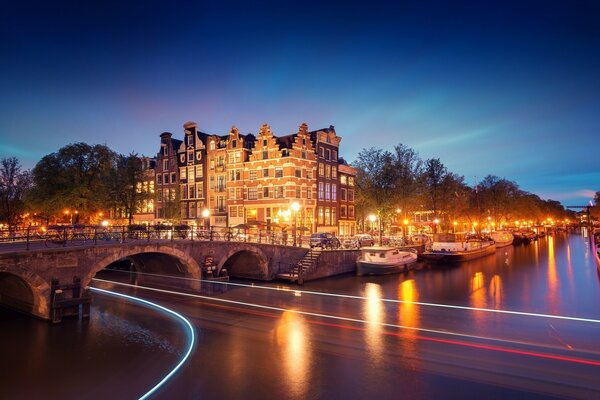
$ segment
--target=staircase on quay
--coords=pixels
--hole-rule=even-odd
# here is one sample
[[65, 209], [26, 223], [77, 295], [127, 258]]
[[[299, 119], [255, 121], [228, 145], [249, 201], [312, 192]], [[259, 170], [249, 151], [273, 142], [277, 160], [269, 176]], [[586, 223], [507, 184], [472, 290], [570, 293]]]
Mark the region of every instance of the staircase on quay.
[[306, 273], [311, 270], [315, 268], [317, 262], [322, 252], [321, 248], [314, 247], [309, 250], [300, 261], [296, 264], [291, 264], [288, 272], [279, 274], [276, 276], [280, 279], [289, 281], [293, 283], [303, 284]]

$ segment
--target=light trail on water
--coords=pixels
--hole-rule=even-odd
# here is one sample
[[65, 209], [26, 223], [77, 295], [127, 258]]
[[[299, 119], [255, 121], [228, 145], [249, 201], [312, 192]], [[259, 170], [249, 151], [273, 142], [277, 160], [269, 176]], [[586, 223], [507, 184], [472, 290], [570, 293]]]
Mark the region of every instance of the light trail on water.
[[[559, 315], [551, 314], [535, 313], [521, 311], [494, 309], [464, 306], [447, 304], [423, 302], [393, 299], [381, 298], [379, 300], [385, 303], [400, 304], [409, 304], [430, 307], [453, 309], [491, 313], [543, 318], [600, 324], [600, 320], [598, 319]], [[214, 284], [255, 289], [277, 291], [287, 291], [301, 294], [360, 300], [370, 300], [365, 296], [361, 296], [344, 294], [302, 290], [277, 287], [263, 286], [259, 285], [217, 281], [184, 277], [179, 277], [167, 275], [138, 272], [136, 274], [197, 282]], [[131, 273], [128, 271], [110, 270], [114, 272]]]
[[[361, 324], [365, 325], [371, 323], [367, 320], [299, 310], [240, 301], [213, 297], [178, 291], [136, 285], [95, 278], [92, 280], [100, 282], [156, 292], [217, 302], [280, 312], [290, 312], [307, 316]], [[600, 361], [545, 353], [533, 351], [527, 351], [508, 348], [495, 345], [488, 345], [476, 343], [463, 342], [456, 340], [434, 338], [419, 336], [421, 340], [457, 345], [468, 347], [541, 358], [596, 366], [600, 366]], [[533, 343], [508, 340], [440, 330], [406, 326], [389, 323], [381, 322], [377, 325], [387, 328], [412, 330], [424, 333], [434, 334], [451, 337], [500, 343], [506, 345], [521, 345], [546, 349], [551, 349], [551, 347], [543, 346]], [[364, 329], [355, 327], [336, 324], [331, 324], [315, 321], [315, 323], [341, 328], [357, 330]], [[398, 332], [383, 332], [390, 335], [401, 336]], [[355, 299], [367, 299], [361, 296], [349, 296]], [[600, 353], [588, 352], [586, 352], [600, 357]], [[255, 287], [250, 285], [244, 285], [251, 288]], [[345, 294], [340, 297], [347, 297]]]
[[138, 399], [141, 400], [145, 400], [149, 398], [154, 394], [179, 370], [189, 357], [195, 345], [195, 334], [194, 329], [190, 322], [182, 315], [172, 310], [160, 305], [141, 298], [136, 297], [117, 292], [111, 291], [104, 289], [94, 287], [90, 287], [91, 290], [97, 292], [126, 299], [144, 304], [160, 310], [174, 316], [178, 319], [182, 321], [189, 330], [189, 342], [188, 347], [184, 355], [173, 369], [162, 379], [148, 391]]

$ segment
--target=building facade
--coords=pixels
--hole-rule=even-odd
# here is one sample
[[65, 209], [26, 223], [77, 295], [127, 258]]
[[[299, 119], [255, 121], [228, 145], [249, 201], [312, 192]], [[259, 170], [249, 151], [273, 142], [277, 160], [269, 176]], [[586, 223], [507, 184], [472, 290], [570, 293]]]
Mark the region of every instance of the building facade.
[[[184, 125], [184, 141], [175, 140], [169, 132], [161, 133], [161, 148], [156, 158], [155, 179], [156, 195], [155, 216], [158, 221], [181, 221], [187, 224], [222, 227], [253, 226], [268, 230], [285, 229], [307, 232], [323, 231], [346, 235], [354, 234], [356, 227], [354, 216], [354, 176], [356, 171], [339, 159], [339, 144], [341, 139], [336, 133], [333, 126], [325, 129], [309, 132], [306, 124], [301, 124], [296, 133], [284, 136], [275, 136], [267, 124], [262, 125], [257, 135], [241, 133], [233, 126], [228, 135], [215, 135], [199, 132], [196, 123], [187, 121]], [[343, 188], [345, 197], [340, 197]]]

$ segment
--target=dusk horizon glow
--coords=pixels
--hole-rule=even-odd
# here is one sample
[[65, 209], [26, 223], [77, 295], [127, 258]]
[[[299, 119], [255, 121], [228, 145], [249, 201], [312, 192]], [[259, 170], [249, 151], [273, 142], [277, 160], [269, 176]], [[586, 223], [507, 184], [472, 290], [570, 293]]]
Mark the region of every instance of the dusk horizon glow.
[[267, 122], [276, 136], [291, 134], [305, 121], [311, 131], [334, 125], [341, 140], [340, 155], [351, 163], [362, 149], [372, 147], [392, 150], [399, 142], [416, 150], [423, 159], [438, 158], [453, 172], [463, 176], [470, 186], [489, 174], [517, 182], [522, 189], [567, 205], [586, 205], [600, 188], [600, 170], [597, 165], [597, 133], [600, 127], [600, 5], [594, 2], [552, 3], [537, 1], [492, 4], [475, 2], [399, 4], [375, 3], [316, 4], [221, 4], [217, 2], [172, 4], [149, 2], [83, 4], [69, 1], [49, 4], [32, 2], [8, 5], [2, 19], [0, 49], [4, 58], [0, 66], [0, 157], [16, 156], [28, 170], [42, 157], [72, 142], [101, 143], [116, 151], [154, 156], [160, 147], [159, 134], [167, 130], [181, 140], [184, 121], [195, 121], [202, 132], [224, 135], [235, 125], [243, 133], [255, 133]]

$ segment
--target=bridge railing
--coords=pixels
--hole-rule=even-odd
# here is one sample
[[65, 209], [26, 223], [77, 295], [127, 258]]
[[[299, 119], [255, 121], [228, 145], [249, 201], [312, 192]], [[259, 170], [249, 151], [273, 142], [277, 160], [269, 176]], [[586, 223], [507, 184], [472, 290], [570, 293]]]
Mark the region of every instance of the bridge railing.
[[11, 231], [5, 230], [0, 230], [0, 247], [21, 248], [27, 249], [45, 247], [54, 248], [90, 245], [96, 246], [119, 243], [145, 242], [186, 241], [231, 241], [293, 246], [308, 246], [310, 236], [297, 234], [295, 238], [291, 233], [283, 231], [273, 231], [212, 226], [208, 227], [201, 227], [190, 225], [117, 225], [105, 226], [83, 225], [51, 225], [47, 227], [29, 227]]

